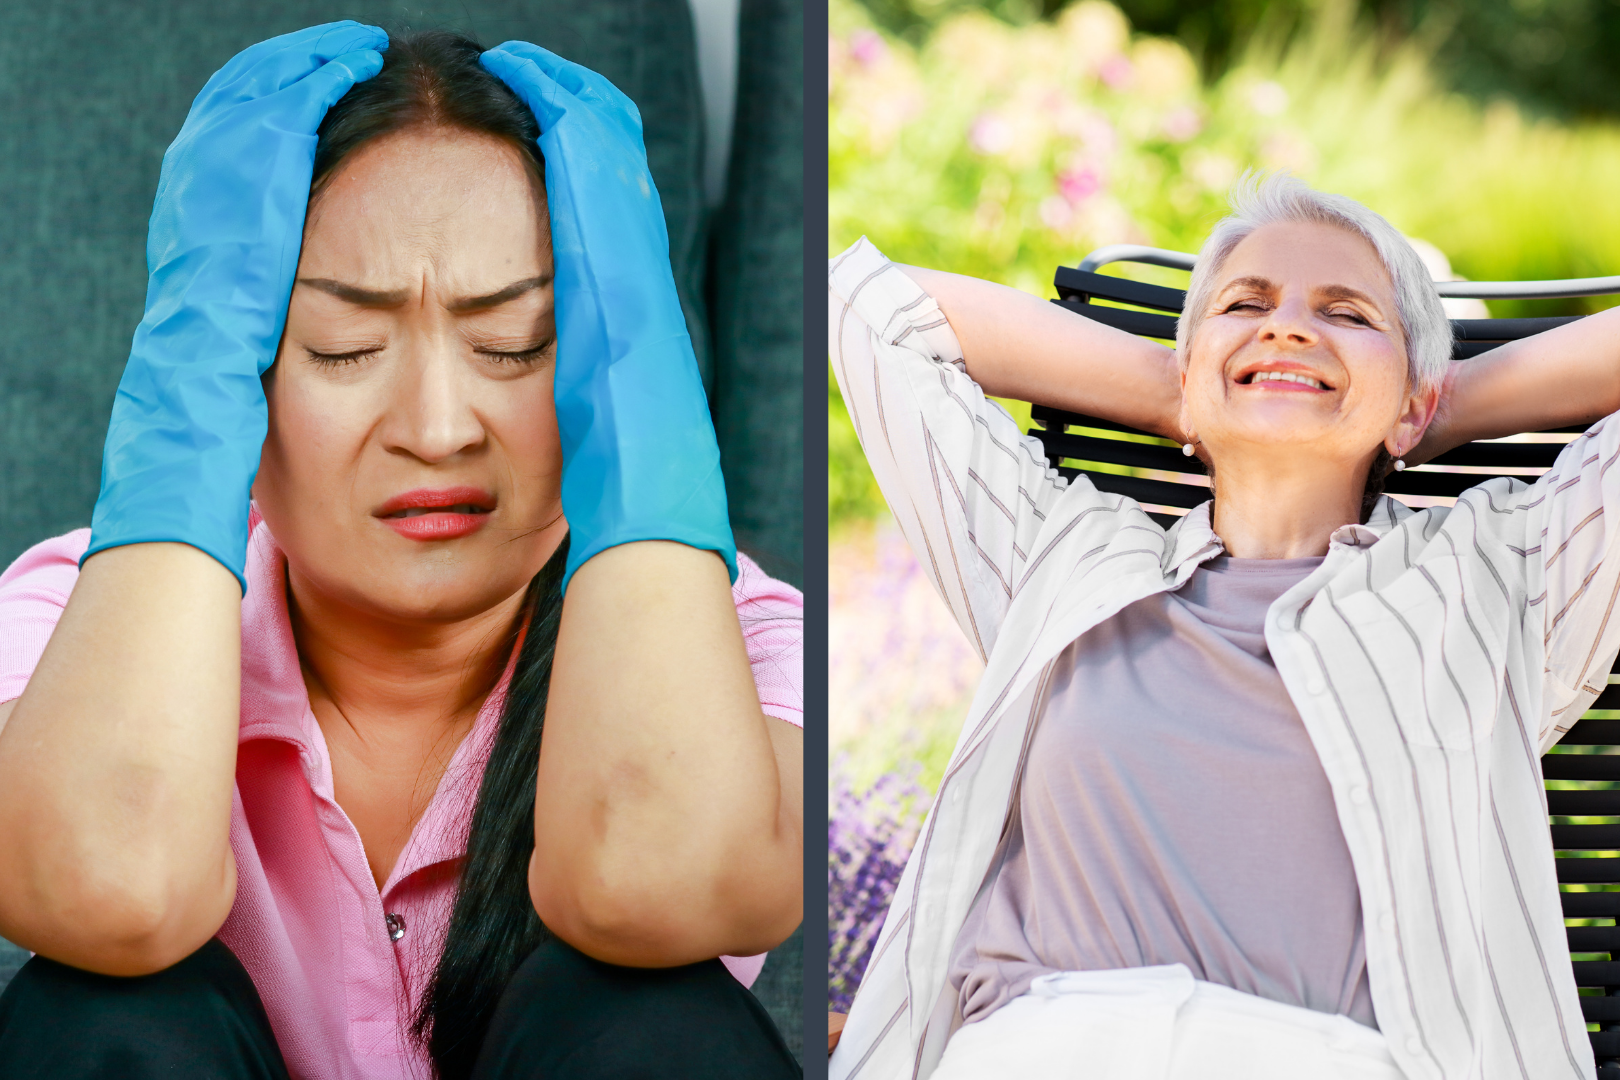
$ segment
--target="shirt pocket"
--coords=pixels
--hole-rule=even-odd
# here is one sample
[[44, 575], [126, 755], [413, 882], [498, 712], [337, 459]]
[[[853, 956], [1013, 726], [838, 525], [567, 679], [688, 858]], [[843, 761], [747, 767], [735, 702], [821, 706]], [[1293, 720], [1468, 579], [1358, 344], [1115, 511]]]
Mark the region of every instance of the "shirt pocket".
[[1370, 670], [1355, 698], [1368, 708], [1392, 711], [1401, 736], [1412, 745], [1471, 752], [1493, 737], [1505, 675], [1509, 615], [1501, 587], [1491, 581], [1487, 590], [1474, 581], [1467, 561], [1451, 556], [1425, 561], [1380, 590], [1356, 593], [1336, 601]]

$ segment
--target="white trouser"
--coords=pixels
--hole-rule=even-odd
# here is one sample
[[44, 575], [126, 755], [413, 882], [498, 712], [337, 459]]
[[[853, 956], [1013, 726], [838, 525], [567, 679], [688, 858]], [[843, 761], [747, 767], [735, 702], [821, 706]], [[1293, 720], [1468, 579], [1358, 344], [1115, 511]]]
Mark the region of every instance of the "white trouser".
[[1195, 979], [1185, 965], [1053, 974], [1035, 980], [1028, 992], [1006, 1004], [981, 1021], [964, 1025], [950, 1037], [932, 1080], [1296, 1080], [1404, 1080], [1380, 1033], [1346, 1018], [1276, 1002]]

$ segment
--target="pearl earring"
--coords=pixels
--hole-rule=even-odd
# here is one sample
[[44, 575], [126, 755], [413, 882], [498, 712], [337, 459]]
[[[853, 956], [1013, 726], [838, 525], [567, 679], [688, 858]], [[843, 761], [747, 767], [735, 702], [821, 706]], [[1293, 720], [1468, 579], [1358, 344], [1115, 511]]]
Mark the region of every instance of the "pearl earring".
[[1404, 470], [1406, 466], [1404, 460], [1405, 459], [1397, 459], [1394, 463], [1394, 470], [1398, 472]]
[[1188, 442], [1183, 444], [1182, 451], [1184, 455], [1190, 457], [1194, 455], [1195, 452], [1194, 443]]

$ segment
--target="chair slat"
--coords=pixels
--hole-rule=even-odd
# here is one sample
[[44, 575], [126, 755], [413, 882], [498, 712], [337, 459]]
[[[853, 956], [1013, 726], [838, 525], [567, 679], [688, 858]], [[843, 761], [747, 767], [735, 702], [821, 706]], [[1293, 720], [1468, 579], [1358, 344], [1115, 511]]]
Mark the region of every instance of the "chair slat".
[[1094, 428], [1140, 435], [1149, 434], [1116, 422], [1083, 414], [1069, 412], [1049, 406], [1032, 404], [1031, 411], [1032, 419], [1051, 429], [1067, 424], [1074, 424]]
[[[1561, 443], [1469, 443], [1437, 456], [1428, 463], [1436, 465], [1502, 468], [1549, 468], [1565, 445]], [[1476, 476], [1476, 481], [1485, 478]]]
[[1549, 754], [1542, 757], [1543, 774], [1546, 779], [1600, 781], [1620, 781], [1620, 754]]
[[1547, 791], [1549, 814], [1556, 816], [1620, 816], [1620, 790], [1598, 790], [1594, 791]]
[[1384, 490], [1389, 493], [1429, 496], [1454, 496], [1491, 478], [1483, 475], [1406, 470], [1402, 472], [1392, 472], [1384, 479]]
[[1162, 446], [1064, 433], [1053, 433], [1041, 438], [1049, 460], [1070, 459], [1110, 463], [1157, 470], [1202, 475], [1203, 469], [1200, 463], [1183, 455], [1180, 451]]
[[[1620, 720], [1606, 719], [1581, 719], [1560, 740], [1560, 745], [1609, 745], [1620, 744]], [[1599, 695], [1598, 701], [1602, 701], [1605, 694], [1616, 696], [1610, 692], [1620, 690], [1620, 686], [1612, 686]]]
[[1176, 332], [1176, 319], [1171, 316], [1074, 301], [1057, 300], [1053, 302], [1075, 313], [1135, 335], [1166, 340], [1174, 340]]
[[1564, 316], [1560, 317], [1488, 319], [1451, 319], [1454, 334], [1457, 340], [1502, 342], [1532, 336], [1578, 320], [1584, 316]]
[[1612, 926], [1585, 926], [1581, 927], [1566, 927], [1566, 933], [1570, 951], [1591, 953], [1620, 952], [1620, 927]]
[[1620, 850], [1620, 825], [1553, 825], [1551, 828], [1553, 847], [1560, 850]]
[[1555, 863], [1557, 880], [1561, 883], [1572, 884], [1620, 884], [1620, 858], [1594, 858], [1556, 858]]
[[1560, 897], [1563, 913], [1566, 918], [1612, 918], [1620, 916], [1620, 892], [1561, 892]]
[[1124, 495], [1140, 502], [1191, 509], [1210, 498], [1207, 488], [1150, 479], [1122, 476], [1098, 472], [1088, 472], [1087, 476], [1100, 491]]
[[1584, 1019], [1588, 1022], [1607, 1024], [1620, 1023], [1620, 997], [1604, 996], [1584, 996], [1579, 999]]
[[1620, 962], [1612, 961], [1574, 961], [1572, 965], [1577, 985], [1585, 987], [1599, 987], [1620, 986]]
[[1086, 295], [1180, 314], [1184, 306], [1186, 293], [1182, 290], [1146, 284], [1068, 267], [1058, 267], [1054, 277], [1054, 285], [1061, 300], [1078, 300]]

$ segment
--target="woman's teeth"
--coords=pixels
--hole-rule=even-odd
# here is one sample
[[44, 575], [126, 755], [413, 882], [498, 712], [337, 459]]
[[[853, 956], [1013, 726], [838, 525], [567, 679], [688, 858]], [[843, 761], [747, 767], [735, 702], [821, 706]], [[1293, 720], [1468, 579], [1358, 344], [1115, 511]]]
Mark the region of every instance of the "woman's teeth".
[[467, 514], [488, 513], [486, 509], [468, 504], [457, 504], [452, 506], [424, 507], [407, 508], [398, 515], [406, 518], [435, 513], [446, 513]]
[[1258, 383], [1266, 381], [1273, 381], [1296, 382], [1317, 389], [1326, 389], [1325, 385], [1320, 381], [1304, 375], [1288, 372], [1279, 372], [1264, 371], [1253, 374], [1249, 383]]

